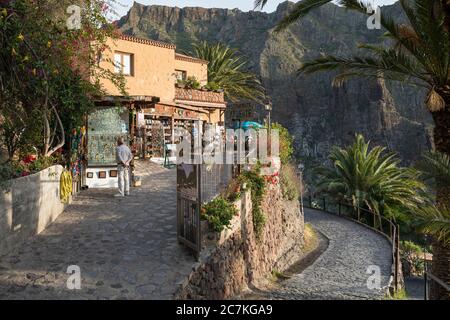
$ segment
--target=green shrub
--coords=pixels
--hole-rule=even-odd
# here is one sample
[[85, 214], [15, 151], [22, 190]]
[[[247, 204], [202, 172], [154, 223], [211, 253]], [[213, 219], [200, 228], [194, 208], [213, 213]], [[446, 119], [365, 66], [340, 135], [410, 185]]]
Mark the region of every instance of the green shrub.
[[254, 206], [253, 211], [252, 209], [253, 217], [253, 225], [255, 233], [258, 239], [260, 239], [266, 222], [266, 218], [262, 211], [261, 207], [259, 206]]
[[214, 82], [208, 82], [208, 84], [204, 87], [208, 90], [213, 91], [218, 91], [222, 89], [220, 85]]
[[401, 257], [403, 272], [405, 276], [416, 275], [422, 275], [424, 271], [424, 262], [423, 258], [424, 252], [422, 248], [418, 245], [413, 242], [409, 241], [401, 241], [400, 245], [401, 253]]
[[38, 172], [43, 170], [54, 165], [57, 161], [55, 157], [41, 157], [31, 163], [30, 164], [28, 167], [31, 172]]
[[282, 190], [283, 198], [291, 201], [293, 200], [297, 200], [300, 198], [302, 190], [302, 183], [298, 175], [295, 167], [291, 164], [281, 166], [280, 176], [281, 190]]
[[238, 179], [234, 179], [230, 181], [225, 190], [221, 193], [222, 197], [232, 203], [240, 199], [241, 195], [241, 183]]
[[265, 191], [266, 183], [264, 179], [260, 174], [258, 170], [254, 170], [250, 171], [245, 171], [240, 175], [239, 179], [242, 183], [246, 183], [248, 188], [251, 190], [251, 194], [253, 210], [252, 209], [253, 217], [253, 225], [256, 236], [260, 238], [265, 225], [266, 220], [264, 214], [261, 209], [261, 205], [262, 201]]
[[23, 162], [19, 161], [13, 161], [11, 162], [12, 178], [22, 177], [25, 173], [29, 174], [29, 170], [27, 165]]
[[39, 172], [48, 168], [60, 162], [57, 157], [51, 156], [53, 157], [41, 157], [33, 161], [28, 161], [24, 160], [20, 161], [10, 161], [0, 165], [0, 191], [7, 191], [9, 188], [11, 183], [11, 179], [18, 178]]
[[202, 218], [210, 222], [216, 232], [222, 232], [226, 228], [230, 228], [230, 224], [233, 217], [237, 214], [237, 210], [234, 205], [223, 198], [222, 197], [218, 197], [202, 207]]
[[178, 80], [177, 82], [179, 86], [182, 86], [188, 89], [195, 89], [197, 90], [201, 88], [201, 84], [195, 77], [191, 76], [184, 80]]
[[386, 299], [387, 300], [406, 300], [408, 297], [405, 289], [402, 289], [396, 292], [391, 296], [387, 296]]
[[279, 134], [279, 145], [280, 151], [279, 149], [280, 158], [282, 165], [287, 165], [291, 161], [294, 150], [293, 145], [293, 138], [290, 134], [288, 130], [280, 124], [278, 123], [273, 123], [271, 126], [272, 130], [278, 130]]

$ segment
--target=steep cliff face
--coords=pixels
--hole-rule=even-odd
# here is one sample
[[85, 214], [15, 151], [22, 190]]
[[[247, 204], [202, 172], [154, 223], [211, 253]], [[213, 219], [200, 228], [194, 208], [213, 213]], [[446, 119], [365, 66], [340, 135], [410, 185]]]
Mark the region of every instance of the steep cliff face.
[[[225, 43], [240, 50], [250, 61], [249, 68], [260, 75], [274, 103], [274, 119], [287, 126], [295, 137], [297, 156], [307, 163], [325, 161], [331, 145], [342, 145], [351, 142], [355, 133], [362, 133], [374, 142], [387, 146], [390, 150], [398, 152], [406, 164], [417, 159], [421, 153], [431, 147], [430, 129], [431, 121], [423, 105], [424, 94], [416, 88], [372, 79], [353, 80], [338, 88], [332, 86], [333, 75], [328, 73], [298, 76], [296, 71], [303, 61], [325, 54], [347, 56], [356, 53], [358, 43], [379, 43], [383, 30], [368, 30], [364, 16], [330, 4], [314, 11], [300, 22], [293, 25], [285, 32], [273, 33], [276, 24], [294, 4], [285, 1], [274, 13], [244, 12], [238, 10], [170, 7], [160, 6], [146, 6], [135, 3], [128, 13], [118, 23], [123, 33], [175, 43], [179, 50], [189, 51], [192, 43], [201, 40]], [[397, 5], [382, 8], [396, 15], [400, 13]]]

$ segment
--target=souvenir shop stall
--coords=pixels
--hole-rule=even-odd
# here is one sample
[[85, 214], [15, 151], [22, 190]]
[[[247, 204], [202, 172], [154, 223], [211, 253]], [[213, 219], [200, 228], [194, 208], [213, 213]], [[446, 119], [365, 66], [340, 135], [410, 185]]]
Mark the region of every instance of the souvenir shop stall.
[[115, 188], [118, 186], [117, 171], [117, 164], [115, 152], [118, 138], [123, 137], [134, 153], [135, 151], [134, 137], [136, 128], [135, 117], [136, 111], [144, 107], [152, 105], [159, 100], [159, 98], [148, 96], [124, 97], [116, 96], [99, 98], [95, 103], [96, 107], [87, 115], [85, 131], [85, 168], [82, 177], [84, 179], [83, 186], [90, 188]]
[[[180, 143], [179, 129], [184, 129], [192, 133], [194, 129], [201, 133], [204, 128], [213, 126], [223, 130], [223, 126], [210, 123], [210, 112], [204, 108], [182, 105], [160, 103], [159, 98], [143, 96], [137, 97], [108, 97], [96, 102], [96, 108], [87, 115], [85, 130], [74, 134], [75, 144], [84, 145], [82, 152], [73, 163], [73, 172], [80, 177], [81, 185], [91, 188], [116, 188], [118, 183], [115, 151], [118, 136], [125, 138], [134, 155], [134, 159], [154, 159], [157, 163], [167, 155], [167, 146]], [[172, 150], [170, 156], [175, 156]]]
[[191, 133], [195, 125], [201, 127], [208, 120], [208, 112], [199, 108], [189, 107], [184, 107], [157, 103], [150, 108], [145, 108], [138, 111], [136, 116], [137, 130], [137, 135], [136, 139], [138, 152], [136, 156], [142, 159], [160, 158], [164, 158], [167, 145], [179, 143], [178, 129], [184, 129]]
[[87, 124], [87, 156], [86, 185], [90, 188], [114, 188], [118, 186], [117, 171], [117, 164], [115, 151], [118, 137], [124, 137], [126, 141], [130, 141], [129, 122], [129, 112], [128, 108], [122, 106], [118, 107], [106, 107], [99, 107], [88, 115]]

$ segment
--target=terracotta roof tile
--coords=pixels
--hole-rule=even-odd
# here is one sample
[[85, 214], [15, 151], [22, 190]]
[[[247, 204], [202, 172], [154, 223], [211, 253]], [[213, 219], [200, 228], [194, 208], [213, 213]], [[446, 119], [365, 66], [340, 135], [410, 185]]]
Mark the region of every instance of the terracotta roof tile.
[[173, 44], [171, 44], [154, 40], [139, 38], [133, 36], [125, 35], [121, 34], [123, 35], [119, 35], [119, 39], [120, 39], [133, 42], [145, 44], [160, 47], [170, 49], [176, 49], [176, 46]]
[[209, 62], [209, 61], [193, 57], [177, 53], [176, 52], [175, 58], [176, 60], [180, 60], [184, 61], [197, 63], [208, 64]]

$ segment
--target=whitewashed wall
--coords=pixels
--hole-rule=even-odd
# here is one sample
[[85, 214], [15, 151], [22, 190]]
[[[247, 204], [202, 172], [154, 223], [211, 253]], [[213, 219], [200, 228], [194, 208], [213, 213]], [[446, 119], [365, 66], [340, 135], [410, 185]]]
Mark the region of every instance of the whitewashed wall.
[[60, 201], [60, 177], [64, 167], [58, 165], [46, 169], [38, 173], [25, 177], [14, 179], [8, 192], [0, 191], [0, 256], [10, 251], [24, 242], [30, 237], [40, 233], [52, 223], [65, 210], [65, 204]]

